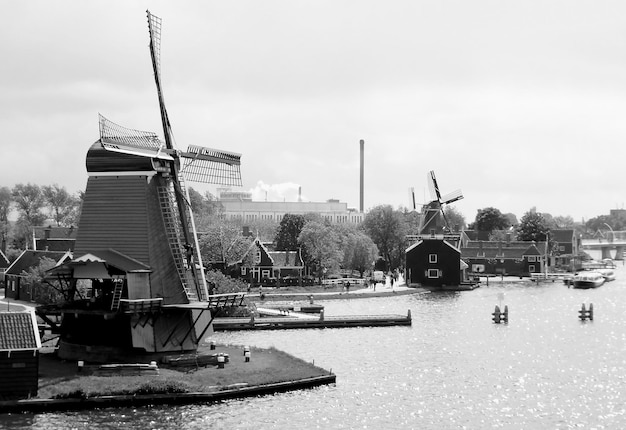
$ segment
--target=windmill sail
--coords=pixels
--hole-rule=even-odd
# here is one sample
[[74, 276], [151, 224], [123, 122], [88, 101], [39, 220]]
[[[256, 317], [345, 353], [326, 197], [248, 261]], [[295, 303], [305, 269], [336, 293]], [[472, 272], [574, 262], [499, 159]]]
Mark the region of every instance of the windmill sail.
[[429, 171], [427, 179], [432, 198], [432, 201], [423, 207], [422, 221], [420, 227], [420, 234], [427, 234], [435, 232], [439, 233], [443, 231], [450, 231], [450, 227], [444, 211], [444, 205], [459, 200], [463, 198], [461, 191], [457, 190], [442, 197], [438, 183], [436, 179], [434, 171]]
[[[201, 285], [196, 285], [198, 293], [206, 297], [208, 294], [192, 210], [189, 204], [190, 198], [185, 183], [187, 179], [199, 182], [226, 185], [241, 185], [240, 162], [240, 155], [234, 153], [197, 146], [190, 146], [185, 153], [176, 151], [171, 126], [165, 105], [161, 80], [161, 53], [160, 48], [162, 25], [161, 19], [147, 11], [150, 40], [150, 51], [156, 86], [165, 141], [164, 151], [169, 152], [181, 162], [174, 160], [170, 162], [172, 185], [167, 191], [163, 191], [162, 195], [170, 196], [163, 199], [164, 221], [173, 225], [171, 236], [172, 251], [176, 258], [180, 259], [179, 253], [182, 245], [188, 254], [192, 248], [200, 269], [196, 274], [195, 265], [191, 268], [195, 281]], [[185, 274], [181, 271], [181, 279], [184, 283]], [[179, 217], [175, 222], [170, 220], [176, 218], [175, 211]], [[169, 217], [164, 215], [169, 212]]]

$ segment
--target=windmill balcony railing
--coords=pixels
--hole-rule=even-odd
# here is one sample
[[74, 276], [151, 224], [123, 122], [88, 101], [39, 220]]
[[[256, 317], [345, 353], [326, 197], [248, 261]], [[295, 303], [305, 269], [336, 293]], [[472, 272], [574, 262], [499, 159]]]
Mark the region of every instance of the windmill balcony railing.
[[163, 298], [155, 298], [153, 299], [120, 299], [120, 308], [122, 312], [127, 313], [135, 314], [136, 313], [154, 313], [160, 311], [163, 303]]

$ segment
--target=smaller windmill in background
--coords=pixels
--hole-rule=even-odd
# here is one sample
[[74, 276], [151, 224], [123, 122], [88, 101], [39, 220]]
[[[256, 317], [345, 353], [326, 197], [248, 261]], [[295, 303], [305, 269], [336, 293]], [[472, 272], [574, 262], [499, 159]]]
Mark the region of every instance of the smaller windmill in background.
[[[436, 179], [434, 171], [429, 171], [427, 179], [432, 200], [428, 203], [422, 206], [422, 211], [419, 232], [421, 234], [433, 234], [449, 233], [451, 230], [444, 211], [444, 205], [457, 201], [463, 198], [461, 190], [456, 190], [442, 197], [439, 186]], [[413, 193], [413, 204], [415, 210], [415, 198]]]
[[[452, 232], [444, 211], [444, 206], [464, 197], [459, 189], [442, 197], [434, 171], [430, 171], [427, 178], [432, 200], [421, 207], [419, 234], [415, 235], [408, 235], [407, 239], [412, 244], [405, 250], [405, 260], [406, 282], [408, 286], [416, 286], [450, 290], [465, 290], [477, 288], [478, 283], [468, 279], [466, 271], [468, 266], [461, 258], [460, 241], [461, 235]], [[413, 191], [411, 195], [414, 210], [417, 210]]]

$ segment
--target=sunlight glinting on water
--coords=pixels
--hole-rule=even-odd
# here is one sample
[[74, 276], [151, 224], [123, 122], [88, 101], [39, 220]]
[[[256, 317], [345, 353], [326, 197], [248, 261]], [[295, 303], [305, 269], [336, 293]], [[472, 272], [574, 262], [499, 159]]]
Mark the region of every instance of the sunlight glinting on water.
[[[382, 298], [324, 301], [326, 315], [405, 314], [410, 308], [413, 319], [412, 327], [359, 328], [216, 333], [213, 338], [219, 343], [278, 348], [337, 373], [337, 385], [253, 398], [227, 401], [216, 404], [112, 410], [20, 416], [12, 428], [109, 428], [113, 422], [115, 427], [169, 429], [179, 428], [278, 429], [309, 428], [411, 428], [430, 429], [453, 428], [626, 428], [626, 269], [619, 265], [616, 280], [596, 289], [582, 290], [569, 288], [560, 282], [535, 284], [527, 280], [494, 280], [472, 292], [428, 293]], [[490, 317], [495, 305], [509, 306], [509, 324], [494, 324]], [[594, 321], [579, 321], [578, 311], [583, 303], [594, 305]]]

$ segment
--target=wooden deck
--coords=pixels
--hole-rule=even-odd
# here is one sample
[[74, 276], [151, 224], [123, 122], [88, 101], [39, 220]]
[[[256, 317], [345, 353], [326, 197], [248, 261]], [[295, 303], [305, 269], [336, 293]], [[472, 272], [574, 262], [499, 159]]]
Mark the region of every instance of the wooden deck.
[[290, 329], [323, 328], [366, 327], [389, 326], [410, 326], [412, 322], [411, 314], [409, 309], [407, 315], [365, 315], [343, 316], [325, 316], [322, 314], [319, 319], [305, 319], [285, 317], [255, 318], [216, 318], [213, 322], [214, 331], [246, 330], [271, 330]]

